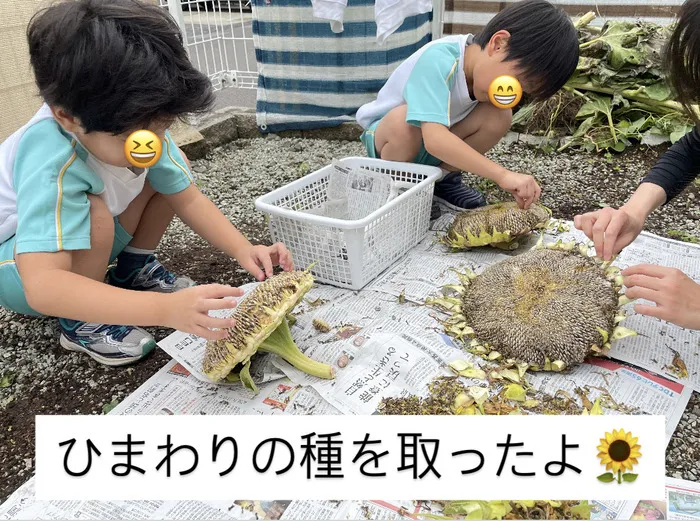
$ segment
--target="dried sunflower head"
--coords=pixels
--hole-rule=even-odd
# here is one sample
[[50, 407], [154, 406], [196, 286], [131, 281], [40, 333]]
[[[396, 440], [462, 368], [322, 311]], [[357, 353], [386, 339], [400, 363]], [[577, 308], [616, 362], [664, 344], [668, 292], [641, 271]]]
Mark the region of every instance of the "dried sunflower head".
[[453, 314], [446, 324], [446, 332], [460, 339], [468, 338], [471, 351], [492, 359], [495, 351], [505, 358], [528, 364], [532, 369], [557, 370], [580, 363], [589, 355], [607, 354], [611, 341], [634, 334], [631, 330], [616, 325], [626, 317], [618, 307], [627, 301], [621, 294], [622, 279], [617, 268], [587, 255], [587, 247], [573, 243], [558, 243], [545, 247], [540, 243], [531, 251], [495, 264], [478, 275], [468, 272], [460, 276], [461, 284], [447, 287], [459, 294], [459, 298], [449, 297], [428, 300]]
[[515, 239], [529, 233], [533, 230], [542, 228], [546, 226], [551, 216], [551, 210], [539, 204], [535, 204], [526, 210], [521, 210], [515, 202], [507, 202], [482, 207], [461, 212], [455, 217], [446, 234], [439, 240], [454, 249], [461, 249], [489, 245], [505, 249], [511, 249], [517, 247]]
[[307, 271], [296, 271], [277, 274], [261, 283], [238, 304], [233, 315], [236, 321], [234, 327], [229, 330], [226, 339], [208, 343], [203, 362], [203, 371], [211, 380], [218, 381], [228, 377], [229, 381], [241, 380], [245, 385], [253, 390], [258, 391], [249, 375], [250, 359], [259, 351], [272, 353], [281, 357], [297, 368], [309, 374], [323, 378], [333, 378], [335, 373], [332, 367], [310, 359], [299, 350], [292, 337], [286, 317], [313, 285], [313, 276]]

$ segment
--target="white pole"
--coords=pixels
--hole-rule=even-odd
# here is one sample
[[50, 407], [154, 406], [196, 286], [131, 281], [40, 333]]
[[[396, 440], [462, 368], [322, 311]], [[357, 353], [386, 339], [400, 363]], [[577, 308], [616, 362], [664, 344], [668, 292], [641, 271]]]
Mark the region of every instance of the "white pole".
[[169, 11], [171, 15], [174, 19], [180, 28], [184, 43], [187, 44], [186, 30], [184, 17], [181, 2], [181, 0], [168, 0], [167, 2]]
[[441, 38], [443, 34], [443, 17], [445, 2], [444, 0], [433, 0], [433, 16], [431, 29], [432, 35], [432, 39], [435, 40]]

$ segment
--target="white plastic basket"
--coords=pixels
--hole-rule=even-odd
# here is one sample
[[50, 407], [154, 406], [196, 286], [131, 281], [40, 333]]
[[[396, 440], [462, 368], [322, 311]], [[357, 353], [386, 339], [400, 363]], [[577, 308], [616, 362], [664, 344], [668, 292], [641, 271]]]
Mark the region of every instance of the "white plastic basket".
[[359, 291], [425, 237], [429, 228], [434, 182], [441, 176], [441, 170], [436, 167], [368, 158], [350, 157], [338, 161], [263, 196], [255, 201], [256, 208], [268, 215], [271, 238], [276, 242], [283, 242], [292, 253], [295, 265], [302, 269], [314, 264], [311, 272], [317, 281]]

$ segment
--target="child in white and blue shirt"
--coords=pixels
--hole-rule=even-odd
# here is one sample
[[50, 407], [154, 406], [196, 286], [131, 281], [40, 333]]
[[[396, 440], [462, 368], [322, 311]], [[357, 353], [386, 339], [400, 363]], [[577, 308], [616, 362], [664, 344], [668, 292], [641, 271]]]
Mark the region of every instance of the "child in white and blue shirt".
[[545, 0], [523, 0], [509, 4], [489, 21], [482, 33], [448, 36], [428, 43], [404, 61], [390, 76], [375, 100], [360, 107], [355, 118], [364, 129], [361, 139], [369, 156], [389, 160], [440, 166], [445, 176], [435, 184], [433, 214], [436, 218], [441, 208], [457, 211], [483, 206], [487, 202], [480, 192], [463, 184], [462, 170], [494, 181], [504, 190], [512, 194], [521, 208], [527, 208], [539, 199], [541, 190], [532, 176], [511, 171], [484, 157], [502, 138], [511, 126], [512, 110], [491, 103], [488, 92], [491, 83], [503, 76], [513, 77], [533, 100], [546, 99], [558, 91], [575, 71], [579, 54], [577, 32], [567, 13]]
[[[195, 186], [187, 159], [174, 142], [167, 128], [180, 116], [209, 109], [214, 98], [209, 80], [192, 66], [183, 45], [178, 27], [162, 8], [131, 0], [70, 0], [43, 10], [31, 20], [27, 33], [31, 61], [39, 91], [46, 102], [33, 118], [0, 145], [0, 306], [18, 313], [58, 317], [61, 330], [60, 343], [66, 349], [86, 353], [105, 365], [119, 366], [138, 361], [155, 348], [155, 340], [140, 326], [166, 326], [214, 340], [224, 337], [233, 320], [210, 317], [208, 311], [234, 307], [235, 300], [223, 298], [243, 295], [241, 289], [217, 284], [198, 286], [189, 278], [170, 273], [153, 254], [175, 214], [201, 236], [260, 280], [273, 275], [273, 265], [293, 270], [292, 257], [283, 245], [253, 246]], [[125, 152], [125, 141], [136, 130], [149, 130], [158, 138], [137, 145], [153, 149], [160, 140], [162, 156], [148, 168], [134, 167]]]

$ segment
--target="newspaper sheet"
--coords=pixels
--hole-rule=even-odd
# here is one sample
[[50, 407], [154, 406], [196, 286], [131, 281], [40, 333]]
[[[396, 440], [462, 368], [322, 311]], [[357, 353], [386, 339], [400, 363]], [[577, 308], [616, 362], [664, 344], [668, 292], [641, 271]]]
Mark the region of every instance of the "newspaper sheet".
[[668, 519], [685, 520], [700, 520], [700, 485], [699, 483], [673, 478], [667, 478], [666, 491], [666, 499], [668, 511]]
[[[33, 478], [15, 492], [6, 503], [0, 506], [0, 520], [11, 520], [43, 519], [52, 520], [156, 520], [165, 519], [175, 521], [198, 520], [224, 520], [245, 519], [245, 516], [230, 510], [229, 505], [233, 502], [219, 501], [212, 502], [198, 501], [65, 501], [35, 501], [34, 479]], [[253, 515], [249, 519], [256, 519]]]
[[[381, 398], [411, 394], [423, 396], [431, 379], [449, 373], [448, 362], [461, 358], [486, 369], [488, 363], [463, 351], [457, 343], [443, 333], [440, 314], [422, 304], [427, 296], [439, 293], [441, 286], [458, 282], [456, 270], [466, 267], [478, 272], [518, 251], [482, 250], [450, 254], [430, 236], [360, 293], [317, 284], [295, 310], [296, 323], [290, 328], [297, 344], [309, 357], [334, 365], [337, 373], [335, 380], [324, 380], [301, 373], [281, 359], [272, 355], [258, 356], [251, 372], [261, 391], [256, 395], [237, 383], [219, 385], [208, 380], [200, 369], [206, 342], [200, 338], [177, 332], [160, 342], [160, 346], [174, 358], [109, 414], [374, 414]], [[582, 394], [592, 401], [601, 396], [606, 413], [662, 414], [666, 417], [668, 438], [674, 432], [698, 378], [693, 354], [700, 338], [697, 332], [678, 330], [650, 319], [631, 316], [628, 320], [643, 334], [614, 346], [611, 359], [594, 359], [565, 374], [551, 373], [526, 373], [530, 385], [539, 392], [552, 395], [563, 390], [582, 407]], [[34, 502], [32, 480], [0, 507], [0, 519], [53, 518], [195, 519], [202, 516], [214, 519], [313, 519], [352, 519], [368, 511], [371, 519], [389, 519], [412, 512], [416, 504], [385, 501], [349, 502], [316, 502], [294, 501], [256, 502], [232, 499], [224, 503], [114, 502]], [[700, 265], [700, 248], [643, 234], [619, 259], [619, 263], [651, 262], [683, 266], [689, 274]], [[638, 506], [611, 502], [597, 503], [594, 512], [598, 519], [622, 519]], [[663, 349], [677, 350], [687, 363], [689, 378], [677, 378], [663, 367], [671, 362]], [[331, 326], [328, 332], [317, 331], [312, 322], [316, 317]], [[536, 237], [523, 241], [522, 249], [531, 246]], [[545, 241], [557, 240], [556, 234], [546, 234]], [[564, 238], [576, 235], [575, 231], [558, 234]], [[464, 380], [467, 385], [479, 384], [479, 380]]]
[[188, 414], [202, 415], [271, 414], [309, 414], [332, 415], [341, 413], [327, 402], [311, 387], [305, 387], [295, 384], [285, 377], [264, 383], [260, 386], [258, 395], [240, 385], [220, 386], [204, 383], [176, 361], [171, 361], [157, 373], [144, 383], [137, 391], [115, 407], [109, 414], [129, 415]]
[[[630, 363], [673, 379], [692, 385], [695, 390], [700, 390], [700, 333], [665, 322], [657, 318], [634, 314], [634, 303], [649, 304], [645, 299], [624, 306], [629, 316], [622, 325], [638, 332], [638, 336], [625, 338], [614, 344], [608, 356]], [[622, 269], [639, 264], [652, 264], [679, 269], [696, 282], [700, 282], [700, 246], [664, 238], [643, 232], [633, 243], [623, 250], [613, 263]], [[573, 224], [569, 223], [572, 231], [561, 234], [556, 238], [587, 240], [583, 233], [573, 228]], [[687, 369], [687, 376], [682, 376], [675, 367], [681, 360]]]
[[667, 514], [666, 501], [656, 501], [644, 500], [642, 501], [608, 501], [592, 502], [591, 519], [618, 520], [659, 520], [670, 519]]
[[[666, 442], [669, 442], [681, 418], [692, 393], [692, 388], [637, 368], [620, 364], [615, 361], [595, 358], [573, 369], [569, 374], [547, 373], [536, 373], [530, 376], [529, 383], [539, 391], [552, 396], [561, 390], [573, 397], [577, 395], [577, 389], [585, 394], [592, 403], [599, 397], [604, 405], [606, 414], [655, 414], [664, 415], [666, 419]], [[625, 408], [614, 408], [622, 404]]]
[[[434, 234], [430, 234], [417, 247], [359, 293], [333, 288], [318, 287], [311, 291], [296, 312], [298, 320], [292, 332], [299, 346], [309, 357], [331, 364], [343, 356], [352, 357], [359, 354], [362, 337], [351, 339], [361, 331], [382, 328], [440, 328], [432, 312], [421, 305], [428, 296], [439, 294], [444, 285], [458, 283], [456, 270], [468, 268], [477, 273], [495, 263], [532, 247], [538, 236], [534, 234], [522, 241], [518, 250], [505, 252], [491, 249], [452, 253], [444, 246], [436, 242]], [[630, 316], [622, 324], [638, 332], [638, 336], [628, 337], [614, 343], [609, 357], [652, 371], [669, 379], [687, 383], [700, 390], [700, 332], [685, 329], [648, 316], [633, 314], [633, 304], [627, 304], [626, 310]], [[622, 268], [641, 263], [652, 263], [681, 269], [694, 279], [700, 281], [700, 246], [658, 237], [645, 232], [619, 255], [614, 264]], [[207, 380], [200, 369], [206, 343], [198, 337], [177, 333], [161, 343], [161, 347], [200, 379]], [[311, 384], [310, 378], [278, 360], [254, 366], [252, 372], [255, 381], [261, 382], [286, 375], [301, 384]], [[568, 232], [546, 232], [545, 243], [561, 240], [587, 241], [584, 235], [573, 227], [573, 223], [565, 222]], [[323, 334], [316, 331], [312, 323], [315, 317], [331, 325], [332, 332]], [[440, 233], [449, 223], [449, 217], [444, 216], [433, 225], [433, 231]], [[678, 373], [679, 360], [686, 364], [687, 376]], [[280, 370], [271, 371], [270, 363]], [[430, 336], [423, 332], [418, 337]]]
[[598, 501], [592, 503], [591, 514], [591, 519], [596, 520], [603, 520], [630, 519], [635, 509], [635, 502], [631, 501]]

